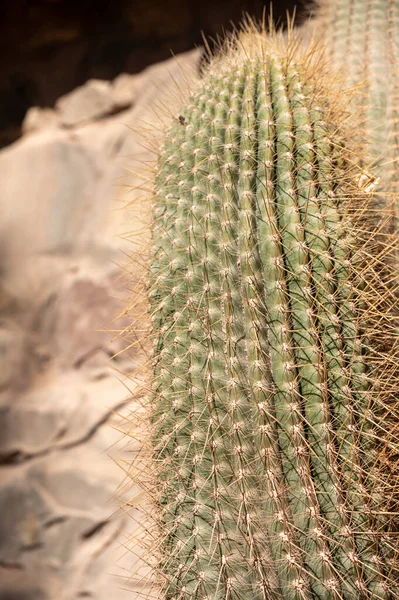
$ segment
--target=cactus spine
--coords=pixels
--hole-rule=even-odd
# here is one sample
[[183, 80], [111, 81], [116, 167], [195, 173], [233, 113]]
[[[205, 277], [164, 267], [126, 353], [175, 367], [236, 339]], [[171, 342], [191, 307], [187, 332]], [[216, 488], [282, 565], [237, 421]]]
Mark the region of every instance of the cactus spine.
[[[342, 600], [399, 598], [395, 574], [395, 553], [390, 538], [392, 528], [384, 495], [389, 486], [380, 472], [380, 456], [389, 454], [389, 447], [379, 448], [386, 427], [380, 419], [387, 393], [381, 375], [376, 386], [371, 373], [379, 359], [388, 373], [394, 360], [371, 345], [379, 322], [368, 328], [367, 294], [363, 292], [363, 256], [353, 231], [352, 211], [367, 201], [358, 185], [358, 172], [349, 159], [342, 108], [329, 100], [323, 82], [318, 81], [310, 59], [292, 58], [296, 43], [282, 51], [277, 42], [251, 31], [241, 42], [241, 49], [229, 50], [221, 60], [212, 63], [205, 78], [167, 132], [160, 154], [155, 181], [153, 244], [150, 271], [150, 301], [154, 344], [152, 394], [149, 404], [151, 429], [151, 456], [155, 471], [159, 560], [157, 571], [165, 600]], [[368, 283], [379, 288], [374, 317], [386, 293], [379, 278]], [[367, 272], [371, 275], [383, 258], [372, 253]]]

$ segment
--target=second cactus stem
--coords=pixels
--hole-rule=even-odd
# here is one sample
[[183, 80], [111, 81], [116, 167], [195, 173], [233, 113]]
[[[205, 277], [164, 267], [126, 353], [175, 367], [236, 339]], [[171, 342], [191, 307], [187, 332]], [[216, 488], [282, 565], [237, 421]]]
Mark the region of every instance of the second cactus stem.
[[316, 21], [316, 31], [325, 26], [324, 40], [326, 44], [326, 50], [333, 64], [340, 69], [348, 84], [358, 89], [353, 105], [361, 116], [364, 133], [364, 148], [362, 154], [365, 167], [373, 166], [375, 175], [381, 180], [380, 190], [381, 194], [379, 205], [391, 211], [395, 216], [394, 227], [398, 230], [399, 207], [397, 197], [399, 189], [399, 0], [320, 0], [320, 16]]
[[332, 109], [306, 60], [297, 64], [262, 42], [257, 53], [242, 50], [211, 66], [202, 86], [193, 94], [165, 137], [156, 174], [150, 297], [154, 340], [153, 394], [151, 411], [153, 460], [157, 467], [160, 554], [159, 573], [166, 600], [294, 600], [391, 599], [399, 597], [392, 576], [392, 551], [380, 507], [381, 497], [374, 468], [377, 462], [376, 394], [369, 365], [369, 349], [362, 319], [361, 260], [348, 216], [359, 192], [341, 135], [340, 112]]

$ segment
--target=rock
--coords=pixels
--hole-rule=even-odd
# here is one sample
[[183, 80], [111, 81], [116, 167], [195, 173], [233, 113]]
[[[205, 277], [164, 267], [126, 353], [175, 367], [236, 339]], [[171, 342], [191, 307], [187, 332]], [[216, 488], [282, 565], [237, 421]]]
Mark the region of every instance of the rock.
[[[0, 215], [1, 262], [5, 262], [5, 283], [9, 282], [7, 277], [18, 278], [22, 284], [30, 276], [25, 264], [50, 254], [92, 253], [102, 247], [115, 248], [131, 254], [135, 248], [126, 234], [136, 230], [140, 236], [138, 248], [142, 248], [143, 217], [148, 219], [148, 209], [143, 210], [143, 181], [148, 174], [141, 169], [134, 169], [134, 161], [142, 161], [149, 165], [155, 156], [145, 148], [147, 144], [142, 134], [132, 131], [128, 126], [143, 122], [158, 125], [160, 116], [156, 106], [161, 90], [176, 90], [177, 81], [187, 79], [186, 73], [196, 65], [200, 52], [196, 51], [147, 69], [141, 76], [140, 93], [132, 109], [105, 119], [85, 124], [73, 129], [44, 129], [26, 137], [0, 152], [1, 193], [0, 200]], [[123, 206], [140, 196], [140, 204], [127, 209]], [[13, 281], [11, 287], [19, 284]]]
[[0, 315], [7, 316], [15, 313], [18, 307], [18, 301], [10, 291], [4, 287], [3, 283], [0, 280]]
[[1, 230], [0, 234], [5, 247], [3, 260], [7, 260], [7, 255], [11, 255], [14, 260], [41, 250], [51, 251], [68, 249], [73, 245], [82, 245], [91, 237], [92, 221], [90, 214], [90, 207], [94, 201], [96, 181], [99, 176], [95, 158], [89, 155], [82, 146], [66, 136], [62, 131], [46, 130], [37, 135], [29, 136], [0, 153], [0, 172], [8, 175], [2, 177], [2, 196], [0, 201], [2, 217]]
[[134, 104], [138, 96], [138, 92], [142, 78], [138, 75], [121, 74], [113, 81], [111, 90], [113, 103], [115, 108], [119, 109], [128, 107]]
[[62, 583], [51, 574], [41, 572], [41, 570], [30, 573], [24, 569], [18, 568], [9, 568], [0, 566], [0, 600], [51, 600], [57, 597], [62, 588]]
[[52, 455], [48, 453], [34, 460], [30, 460], [17, 465], [2, 468], [2, 485], [0, 489], [0, 510], [4, 517], [0, 523], [0, 563], [6, 565], [34, 566], [38, 562], [44, 565], [64, 567], [71, 561], [80, 544], [90, 538], [94, 539], [110, 518], [113, 511], [112, 498], [120, 479], [120, 472], [114, 463], [101, 451], [105, 440], [100, 431], [95, 443], [88, 445], [84, 443], [71, 447], [65, 451], [58, 450]]
[[[145, 297], [145, 286], [139, 279], [145, 271], [145, 245], [149, 230], [151, 199], [143, 191], [146, 175], [140, 161], [148, 165], [155, 158], [140, 134], [131, 130], [141, 123], [159, 125], [160, 90], [176, 92], [176, 81], [186, 82], [186, 71], [197, 64], [198, 51], [149, 68], [136, 77], [124, 76], [110, 82], [92, 83], [61, 99], [56, 111], [64, 126], [46, 124], [46, 113], [36, 112], [27, 121], [28, 136], [0, 152], [0, 266], [1, 286], [13, 300], [3, 300], [0, 326], [0, 515], [0, 600], [75, 600], [86, 595], [101, 600], [125, 600], [142, 593], [158, 598], [144, 569], [142, 582], [123, 580], [140, 562], [139, 547], [130, 544], [131, 534], [137, 534], [137, 508], [128, 517], [119, 507], [119, 502], [131, 508], [130, 500], [138, 498], [138, 486], [132, 486], [130, 466], [145, 468], [139, 442], [125, 442], [128, 431], [135, 440], [143, 435], [136, 409], [147, 388], [139, 388], [139, 374], [148, 357], [133, 346], [129, 354], [135, 363], [111, 359], [118, 372], [111, 373], [108, 366], [111, 355], [122, 350], [126, 341], [113, 341], [106, 330], [130, 327], [139, 339], [147, 330], [140, 303]], [[127, 292], [132, 293], [134, 306], [123, 320], [113, 322], [126, 304]], [[129, 291], [115, 278], [127, 259]], [[130, 376], [120, 375], [129, 368]], [[124, 471], [115, 462], [120, 461]]]
[[20, 393], [30, 385], [33, 377], [42, 371], [47, 363], [48, 357], [44, 345], [38, 340], [28, 331], [24, 327], [24, 316], [18, 315], [20, 320], [18, 324], [15, 320], [7, 320], [0, 324], [0, 392], [5, 391], [16, 393]]
[[0, 363], [1, 367], [0, 372], [0, 391], [10, 384], [14, 377], [18, 377], [21, 372], [21, 358], [24, 354], [24, 343], [25, 341], [23, 333], [14, 329], [2, 327], [0, 330]]
[[[106, 280], [101, 284], [90, 279], [77, 278], [52, 294], [51, 301], [47, 302], [40, 321], [37, 325], [43, 337], [48, 340], [49, 351], [61, 369], [70, 368], [80, 368], [89, 360], [91, 366], [102, 365], [115, 354], [121, 351], [125, 344], [121, 338], [111, 339], [115, 336], [106, 329], [116, 329], [115, 320], [124, 307], [125, 302], [120, 301], [113, 295], [112, 282]], [[119, 321], [118, 328], [123, 327], [123, 322]], [[124, 319], [124, 326], [128, 325], [128, 319]]]
[[128, 392], [118, 379], [110, 373], [102, 377], [100, 371], [94, 371], [91, 379], [84, 373], [58, 375], [19, 396], [13, 403], [4, 403], [0, 405], [0, 460], [19, 462], [28, 457], [41, 456], [51, 451], [72, 447], [89, 440], [99, 428], [112, 419], [113, 411], [119, 411], [125, 404]]
[[37, 546], [41, 544], [41, 525], [52, 516], [52, 511], [42, 495], [32, 484], [32, 482], [21, 477], [9, 479], [0, 489], [0, 512], [8, 517], [0, 520], [0, 563], [7, 565], [23, 562], [22, 551]]
[[47, 128], [56, 127], [58, 124], [58, 119], [57, 115], [55, 111], [49, 108], [31, 107], [27, 112], [24, 119], [22, 123], [22, 133], [27, 134], [31, 133]]
[[56, 110], [59, 116], [60, 121], [64, 126], [69, 127], [76, 126], [90, 120], [98, 119], [103, 116], [111, 112], [113, 108], [113, 101], [111, 91], [111, 84], [107, 81], [92, 79], [82, 86], [77, 88], [68, 94], [58, 99], [56, 103]]

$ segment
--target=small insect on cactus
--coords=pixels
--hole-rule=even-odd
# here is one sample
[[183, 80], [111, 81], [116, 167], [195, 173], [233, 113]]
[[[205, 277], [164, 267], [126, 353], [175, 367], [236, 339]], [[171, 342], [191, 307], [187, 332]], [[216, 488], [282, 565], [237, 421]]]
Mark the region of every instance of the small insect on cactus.
[[399, 599], [394, 530], [396, 476], [392, 468], [395, 454], [394, 347], [390, 340], [389, 273], [384, 245], [368, 223], [369, 194], [364, 190], [367, 177], [352, 160], [355, 122], [348, 119], [338, 93], [321, 76], [324, 67], [313, 50], [304, 57], [294, 39], [285, 44], [279, 37], [250, 28], [213, 60], [166, 133], [156, 169], [149, 289], [153, 347], [151, 389], [143, 414], [149, 431], [149, 451], [143, 487], [153, 498], [140, 509], [155, 526], [145, 525], [145, 543], [155, 558], [155, 587], [143, 597], [171, 600], [296, 600]]

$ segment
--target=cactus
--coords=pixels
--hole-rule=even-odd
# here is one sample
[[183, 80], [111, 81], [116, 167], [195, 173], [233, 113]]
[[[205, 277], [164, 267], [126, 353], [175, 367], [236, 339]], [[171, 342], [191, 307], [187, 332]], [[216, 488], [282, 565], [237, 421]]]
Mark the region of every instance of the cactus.
[[324, 27], [326, 31], [324, 40], [332, 64], [339, 68], [346, 78], [347, 84], [358, 88], [354, 105], [361, 117], [365, 146], [361, 154], [364, 164], [373, 165], [375, 174], [382, 182], [379, 206], [388, 208], [394, 216], [392, 227], [398, 229], [399, 208], [397, 198], [399, 179], [399, 0], [319, 0], [320, 14], [316, 22], [317, 28]]
[[[375, 233], [368, 234], [365, 224], [369, 194], [365, 192], [364, 176], [351, 159], [353, 131], [337, 95], [321, 76], [322, 64], [314, 62], [314, 51], [303, 57], [295, 40], [287, 44], [250, 30], [210, 64], [202, 83], [197, 86], [165, 135], [156, 170], [149, 295], [152, 319], [153, 355], [152, 394], [148, 405], [153, 478], [158, 561], [156, 573], [165, 600], [286, 600], [399, 599], [391, 499], [396, 480], [388, 477], [386, 463], [392, 452], [394, 408], [389, 387], [395, 362], [389, 335], [389, 312], [384, 307], [391, 291], [384, 284], [385, 256]], [[382, 327], [387, 330], [383, 342], [378, 338]], [[376, 293], [369, 302], [369, 289]]]

